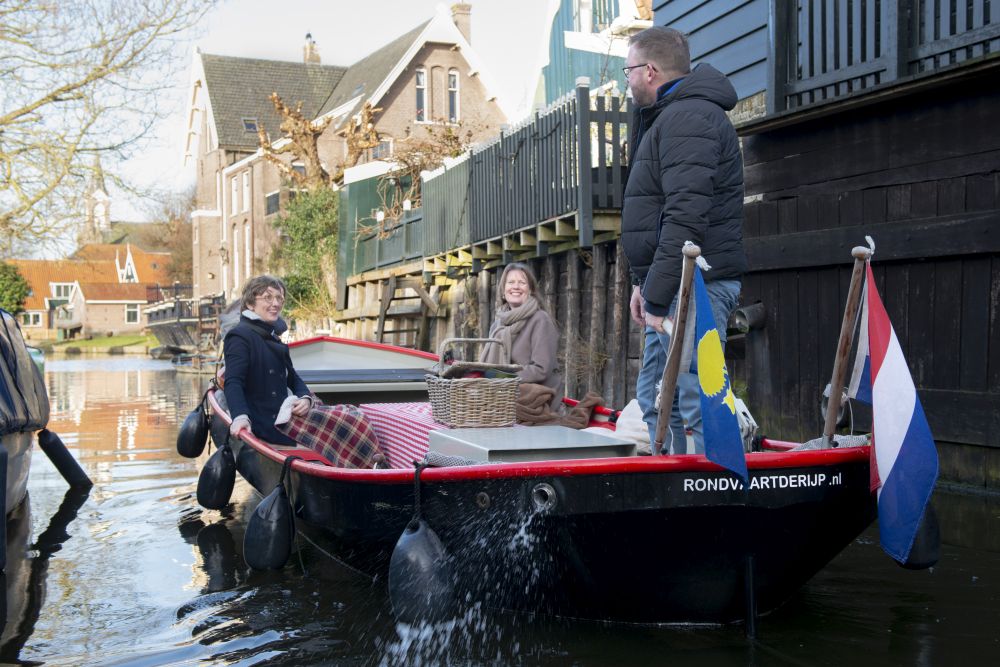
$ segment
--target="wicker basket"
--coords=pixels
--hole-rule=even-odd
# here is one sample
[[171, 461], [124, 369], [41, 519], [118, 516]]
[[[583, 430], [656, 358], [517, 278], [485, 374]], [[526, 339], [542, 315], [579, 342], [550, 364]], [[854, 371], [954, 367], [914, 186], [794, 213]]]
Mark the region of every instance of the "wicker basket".
[[[426, 380], [434, 420], [453, 428], [474, 427], [500, 427], [513, 425], [516, 417], [516, 403], [518, 395], [519, 378], [460, 378], [450, 379], [428, 374]], [[504, 345], [498, 339], [452, 338], [442, 342], [439, 351], [440, 360], [439, 369], [445, 369], [443, 361], [446, 348], [455, 342], [474, 342], [479, 343], [494, 342]], [[507, 363], [494, 366], [506, 372], [517, 371], [520, 367]], [[488, 370], [491, 366], [475, 362], [458, 362], [465, 363], [476, 370]], [[503, 345], [504, 355], [509, 362], [509, 350]]]

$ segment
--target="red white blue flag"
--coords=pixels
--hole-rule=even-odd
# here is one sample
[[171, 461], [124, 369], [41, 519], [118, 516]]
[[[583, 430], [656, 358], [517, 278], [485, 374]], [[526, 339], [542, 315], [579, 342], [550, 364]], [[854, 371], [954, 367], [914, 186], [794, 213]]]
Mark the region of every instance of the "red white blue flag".
[[[866, 296], [864, 307], [866, 311], [873, 421], [872, 474], [872, 488], [878, 488], [878, 510], [881, 545], [888, 554], [901, 563], [906, 562], [938, 475], [938, 458], [935, 444], [900, 345], [875, 286], [872, 270], [869, 263], [866, 267]], [[866, 353], [859, 347], [858, 355]]]

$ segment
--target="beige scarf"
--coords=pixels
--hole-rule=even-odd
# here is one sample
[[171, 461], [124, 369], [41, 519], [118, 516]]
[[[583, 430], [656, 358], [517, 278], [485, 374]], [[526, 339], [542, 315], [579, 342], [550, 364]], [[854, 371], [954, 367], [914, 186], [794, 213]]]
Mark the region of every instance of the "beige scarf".
[[[495, 320], [491, 329], [490, 338], [501, 340], [509, 354], [512, 349], [513, 342], [528, 321], [540, 308], [539, 301], [533, 296], [528, 296], [523, 304], [515, 308], [506, 303], [502, 304], [497, 310]], [[489, 343], [484, 348], [480, 357], [481, 362], [496, 364], [509, 363], [509, 359], [505, 358], [503, 347], [495, 343]]]

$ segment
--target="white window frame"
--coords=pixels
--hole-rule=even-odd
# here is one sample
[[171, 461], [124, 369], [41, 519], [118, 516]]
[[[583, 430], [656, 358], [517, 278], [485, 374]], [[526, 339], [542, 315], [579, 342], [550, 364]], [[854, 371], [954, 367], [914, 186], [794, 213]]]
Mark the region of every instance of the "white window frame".
[[[136, 324], [140, 323], [140, 313], [138, 304], [125, 304], [125, 324]], [[131, 321], [129, 318], [131, 313], [134, 313], [135, 319]]]
[[242, 173], [242, 212], [248, 212], [250, 207], [250, 171], [248, 170]]
[[427, 83], [427, 69], [424, 67], [417, 67], [415, 75], [415, 101], [416, 105], [415, 122], [429, 122], [428, 109], [428, 105], [429, 93]]
[[252, 265], [252, 252], [250, 227], [249, 223], [245, 223], [243, 232], [244, 246], [244, 274], [248, 280], [251, 275]]
[[22, 327], [41, 327], [41, 314], [37, 312], [22, 312]]
[[[53, 298], [58, 299], [71, 299], [73, 295], [74, 283], [52, 283], [52, 290]], [[66, 294], [61, 294], [61, 292], [65, 289]]]
[[460, 119], [460, 94], [459, 73], [457, 69], [451, 68], [448, 72], [448, 123], [458, 123]]
[[233, 284], [234, 290], [239, 288], [240, 282], [240, 256], [239, 233], [239, 228], [237, 224], [234, 224], [232, 240], [233, 254], [232, 260], [233, 264]]
[[231, 184], [231, 195], [230, 208], [231, 216], [235, 215], [238, 209], [238, 200], [239, 188], [237, 175], [230, 178]]

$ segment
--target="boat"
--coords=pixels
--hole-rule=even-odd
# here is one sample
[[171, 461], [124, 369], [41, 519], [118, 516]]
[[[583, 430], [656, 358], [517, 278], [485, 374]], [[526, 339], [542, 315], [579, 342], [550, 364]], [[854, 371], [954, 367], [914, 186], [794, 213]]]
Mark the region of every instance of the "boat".
[[4, 395], [0, 405], [0, 449], [6, 456], [5, 516], [9, 514], [18, 507], [25, 497], [30, 466], [33, 441], [36, 433], [45, 428], [49, 417], [49, 403], [41, 369], [25, 342], [15, 319], [9, 312], [0, 310], [0, 318], [3, 326], [0, 330], [0, 350], [4, 362], [0, 367], [0, 391]]
[[[25, 501], [34, 440], [37, 435], [40, 447], [74, 490], [89, 490], [93, 484], [58, 436], [47, 429], [50, 407], [41, 364], [25, 343], [19, 327], [13, 315], [0, 308], [0, 355], [3, 361], [0, 365], [0, 458], [6, 471], [5, 487], [0, 502], [5, 517], [10, 517]], [[8, 554], [6, 532], [0, 532], [0, 573], [6, 567]]]
[[[428, 451], [427, 430], [414, 406], [426, 406], [425, 372], [438, 356], [387, 345], [325, 337], [291, 343], [292, 359], [306, 383], [326, 402], [364, 404], [369, 411], [417, 434], [387, 453], [393, 468], [368, 470], [336, 468], [311, 449], [270, 445], [245, 432], [231, 443], [237, 471], [264, 497], [285, 483], [300, 533], [345, 563], [370, 576], [391, 578], [392, 553], [414, 515], [418, 493], [421, 518], [438, 535], [454, 590], [453, 599], [473, 601], [489, 607], [608, 621], [652, 623], [723, 623], [748, 619], [775, 609], [861, 533], [876, 517], [876, 501], [869, 482], [869, 446], [799, 451], [794, 443], [762, 439], [746, 457], [750, 486], [701, 455], [629, 456], [481, 463], [456, 467], [428, 467], [416, 475], [412, 463]], [[220, 446], [227, 438], [229, 418], [213, 390], [207, 394], [213, 440]], [[530, 445], [538, 427], [509, 427], [509, 440]], [[613, 435], [615, 413], [602, 409], [593, 422]]]
[[186, 374], [205, 374], [210, 375], [216, 373], [221, 362], [218, 357], [214, 355], [198, 354], [184, 354], [173, 357], [171, 360], [174, 370], [179, 373]]
[[[214, 509], [225, 508], [237, 470], [263, 498], [248, 520], [243, 554], [256, 569], [280, 569], [289, 558], [297, 526], [301, 535], [359, 572], [387, 582], [394, 613], [406, 623], [456, 617], [467, 605], [606, 621], [642, 623], [725, 623], [744, 620], [748, 636], [754, 636], [757, 616], [774, 610], [862, 533], [878, 514], [880, 493], [890, 488], [889, 505], [879, 524], [883, 549], [905, 568], [921, 569], [937, 563], [940, 543], [933, 509], [927, 504], [937, 473], [937, 453], [911, 389], [909, 410], [917, 438], [899, 429], [909, 423], [893, 417], [882, 422], [878, 462], [905, 438], [907, 450], [878, 470], [881, 487], [873, 484], [873, 446], [867, 436], [836, 436], [841, 392], [831, 392], [821, 437], [803, 444], [755, 436], [749, 446], [731, 431], [706, 432], [710, 452], [725, 468], [701, 454], [637, 456], [635, 447], [614, 436], [618, 414], [599, 410], [592, 424], [601, 435], [554, 426], [449, 429], [436, 422], [423, 376], [441, 356], [385, 345], [326, 337], [291, 344], [291, 357], [304, 380], [325, 402], [359, 404], [386, 455], [387, 464], [368, 469], [338, 467], [307, 446], [274, 446], [243, 430], [234, 440], [217, 389], [206, 392], [207, 412], [192, 411], [178, 435], [178, 451], [197, 457], [209, 431], [218, 448], [205, 465], [198, 483], [199, 503]], [[898, 347], [886, 348], [891, 328], [871, 280], [872, 240], [857, 249], [830, 385], [843, 386], [862, 294], [866, 292], [862, 321], [867, 321], [871, 305], [878, 344], [874, 354], [864, 337], [863, 375], [883, 403], [889, 389], [912, 386]], [[695, 265], [701, 250], [686, 243], [676, 330], [684, 331], [689, 302], [708, 300]], [[684, 345], [675, 340], [667, 354], [662, 386], [664, 395], [672, 395]], [[711, 336], [703, 332], [696, 348], [712, 355]], [[714, 394], [714, 422], [727, 395], [720, 390]], [[662, 414], [653, 451], [659, 451], [666, 425]], [[891, 358], [896, 373], [865, 360]], [[895, 476], [893, 464], [905, 460], [907, 471]]]

